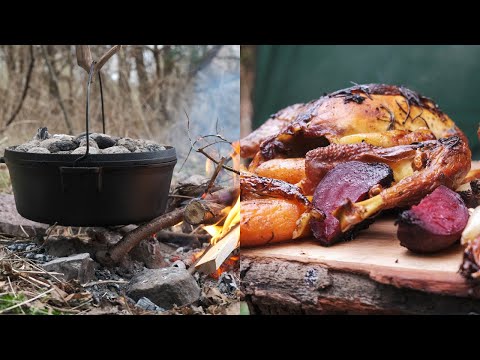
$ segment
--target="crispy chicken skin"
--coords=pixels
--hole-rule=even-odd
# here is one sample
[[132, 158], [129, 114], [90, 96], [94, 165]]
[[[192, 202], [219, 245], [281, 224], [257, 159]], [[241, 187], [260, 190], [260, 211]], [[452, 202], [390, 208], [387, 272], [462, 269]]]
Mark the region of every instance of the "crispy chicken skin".
[[253, 157], [259, 150], [261, 142], [272, 135], [277, 133], [284, 127], [294, 120], [302, 111], [305, 104], [295, 104], [283, 109], [272, 115], [264, 124], [241, 140], [241, 157], [246, 158]]
[[[258, 155], [257, 164], [270, 159], [286, 157], [303, 157], [309, 150], [332, 143], [340, 143], [342, 138], [358, 134], [383, 133], [394, 130], [401, 130], [414, 131], [421, 129], [430, 131], [436, 139], [456, 135], [466, 141], [466, 137], [448, 116], [439, 110], [438, 106], [431, 100], [403, 87], [377, 84], [355, 86], [335, 92], [297, 108], [298, 114], [293, 120], [276, 133], [270, 132], [270, 137], [266, 138], [267, 131], [263, 131], [258, 137], [254, 132], [248, 136], [254, 138], [263, 138]], [[251, 150], [247, 152], [249, 141], [241, 141], [242, 154], [252, 155]], [[388, 146], [400, 145], [393, 140], [387, 142]]]

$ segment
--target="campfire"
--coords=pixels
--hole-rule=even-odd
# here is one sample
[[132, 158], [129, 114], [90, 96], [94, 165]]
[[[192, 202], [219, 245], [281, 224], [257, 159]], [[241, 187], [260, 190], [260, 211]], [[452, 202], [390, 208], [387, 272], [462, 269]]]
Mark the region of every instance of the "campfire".
[[[238, 314], [240, 305], [238, 288], [239, 274], [240, 203], [239, 196], [239, 144], [233, 145], [219, 131], [217, 122], [214, 133], [191, 139], [189, 118], [186, 113], [188, 137], [178, 144], [181, 156], [190, 141], [190, 150], [182, 165], [177, 167], [177, 151], [174, 146], [157, 144], [145, 139], [128, 137], [128, 131], [121, 137], [106, 134], [105, 114], [111, 114], [108, 108], [104, 113], [101, 67], [121, 46], [115, 46], [97, 62], [93, 61], [88, 46], [77, 46], [77, 62], [87, 72], [85, 132], [75, 137], [71, 128], [67, 134], [50, 134], [43, 125], [31, 141], [8, 147], [0, 161], [6, 163], [11, 181], [10, 194], [0, 194], [0, 313], [29, 312], [37, 307], [48, 313], [111, 313], [134, 314], [142, 313], [181, 314]], [[99, 87], [102, 132], [92, 132], [90, 91], [92, 84]], [[205, 156], [205, 174], [201, 169], [202, 161], [189, 169], [182, 169], [192, 151]]]
[[[234, 203], [224, 207], [222, 203], [219, 208], [223, 207], [218, 214], [214, 213], [219, 209], [218, 203], [213, 200], [207, 200], [212, 198], [209, 194], [205, 193], [201, 196], [205, 203], [200, 202], [202, 211], [198, 209], [198, 202], [192, 201], [186, 208], [185, 218], [194, 225], [198, 225], [199, 217], [201, 222], [208, 223], [208, 219], [218, 219], [214, 224], [210, 225], [201, 224], [201, 228], [211, 235], [210, 246], [204, 251], [198, 252], [198, 259], [195, 264], [195, 270], [209, 274], [213, 277], [218, 278], [224, 270], [232, 268], [239, 259], [239, 255], [231, 255], [239, 247], [240, 231], [240, 196], [238, 194]], [[239, 150], [238, 143], [233, 146], [234, 150], [230, 156], [234, 163], [234, 169], [239, 170]], [[217, 167], [214, 172], [210, 183], [213, 183], [223, 163], [222, 161]], [[236, 186], [238, 186], [238, 176], [236, 173], [233, 180], [234, 187], [229, 191], [236, 193]], [[211, 162], [207, 161], [206, 168], [208, 172], [208, 167]]]

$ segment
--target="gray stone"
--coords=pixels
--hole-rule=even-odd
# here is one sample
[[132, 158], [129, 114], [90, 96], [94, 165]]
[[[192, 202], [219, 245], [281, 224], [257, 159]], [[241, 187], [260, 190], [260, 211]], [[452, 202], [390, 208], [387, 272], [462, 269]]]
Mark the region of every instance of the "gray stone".
[[117, 141], [117, 146], [122, 146], [126, 148], [131, 152], [134, 152], [137, 148], [137, 142], [134, 140], [130, 138], [122, 138]]
[[49, 225], [35, 222], [29, 220], [24, 218], [18, 213], [15, 205], [14, 196], [10, 194], [0, 194], [0, 232], [20, 237], [25, 236], [25, 232], [29, 236], [41, 235], [44, 234]]
[[106, 154], [117, 154], [126, 153], [130, 153], [130, 151], [126, 148], [122, 146], [114, 146], [101, 150], [101, 153]]
[[40, 146], [41, 147], [48, 149], [51, 153], [55, 153], [59, 151], [66, 151], [75, 149], [78, 145], [73, 141], [69, 140], [63, 140], [54, 138], [50, 138], [45, 140], [41, 141]]
[[161, 151], [166, 149], [164, 146], [160, 145], [159, 144], [155, 142], [150, 140], [146, 140], [145, 142], [145, 146], [144, 147], [149, 151]]
[[[87, 149], [86, 146], [81, 146], [72, 151], [71, 154], [76, 154], [80, 155], [81, 154], [85, 154]], [[99, 154], [100, 152], [100, 150], [96, 147], [90, 147], [89, 150], [89, 154]]]
[[162, 308], [153, 303], [151, 300], [145, 297], [142, 297], [137, 301], [136, 306], [148, 311], [156, 311], [163, 312], [166, 310]]
[[94, 265], [95, 264], [88, 253], [84, 253], [68, 257], [58, 258], [42, 265], [42, 268], [50, 272], [57, 272], [64, 275], [54, 275], [68, 281], [72, 279], [77, 279], [81, 283], [85, 283], [92, 280], [94, 277], [95, 272]]
[[115, 245], [119, 241], [120, 241], [123, 236], [121, 233], [102, 227], [88, 227], [85, 231], [90, 238], [95, 242], [102, 245], [109, 247]]
[[[91, 149], [92, 148], [96, 148], [98, 149], [99, 147], [97, 143], [94, 139], [90, 137], [89, 144]], [[86, 137], [85, 137], [81, 139], [79, 143], [79, 147], [86, 147], [87, 143], [87, 141]]]
[[171, 266], [171, 267], [175, 267], [183, 269], [186, 269], [186, 265], [183, 261], [179, 260], [176, 260]]
[[27, 143], [16, 146], [14, 150], [16, 151], [27, 152], [31, 149], [37, 147], [39, 147], [40, 143], [40, 141], [38, 140], [32, 140], [28, 142]]
[[146, 269], [141, 273], [133, 277], [128, 284], [126, 291], [127, 295], [137, 301], [142, 297], [146, 297], [159, 306], [166, 309], [170, 309], [176, 305], [181, 306], [192, 303], [199, 299], [201, 291], [197, 283], [191, 274], [187, 270], [173, 267], [158, 269]]
[[147, 140], [139, 139], [140, 140], [135, 140], [137, 144], [137, 150], [134, 152], [142, 152], [159, 151], [167, 149], [164, 146], [157, 143], [151, 140]]
[[59, 140], [51, 138], [47, 138], [49, 139], [46, 139], [42, 141], [41, 141], [39, 146], [46, 148], [52, 144], [56, 143], [58, 140], [59, 142]]
[[90, 136], [95, 140], [95, 141], [98, 145], [99, 148], [102, 149], [108, 148], [113, 146], [116, 144], [116, 140], [114, 140], [111, 136], [103, 134], [97, 133], [95, 133]]
[[159, 242], [152, 238], [146, 238], [139, 243], [136, 247], [131, 250], [130, 255], [133, 260], [143, 262], [146, 268], [153, 269], [162, 268], [168, 266], [168, 265], [164, 258], [164, 254], [161, 250]]
[[[90, 135], [89, 133], [89, 138], [94, 140], [97, 144], [100, 149], [102, 149], [110, 147], [115, 145], [116, 144], [116, 140], [112, 137], [108, 135], [101, 133], [91, 133]], [[85, 140], [87, 134], [83, 133], [76, 137], [74, 141], [78, 144], [80, 144], [80, 142]]]
[[82, 239], [76, 237], [54, 236], [49, 236], [45, 241], [43, 245], [47, 254], [52, 256], [59, 257], [65, 257], [81, 253], [93, 253], [94, 251], [91, 245], [87, 242], [82, 241]]
[[48, 149], [41, 147], [33, 147], [28, 150], [28, 153], [43, 153], [50, 154], [50, 151]]
[[71, 135], [63, 134], [55, 134], [51, 137], [58, 140], [67, 141], [74, 141], [75, 137]]

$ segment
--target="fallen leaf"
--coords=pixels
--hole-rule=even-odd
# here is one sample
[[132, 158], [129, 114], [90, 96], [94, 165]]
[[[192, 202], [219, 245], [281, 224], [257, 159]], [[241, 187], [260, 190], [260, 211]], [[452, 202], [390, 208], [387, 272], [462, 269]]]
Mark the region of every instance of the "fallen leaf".
[[224, 305], [230, 303], [230, 300], [224, 295], [215, 287], [209, 287], [204, 290], [204, 292], [202, 298], [202, 302], [203, 302], [207, 305]]
[[240, 303], [241, 302], [237, 301], [236, 302], [229, 304], [225, 310], [225, 315], [240, 315]]

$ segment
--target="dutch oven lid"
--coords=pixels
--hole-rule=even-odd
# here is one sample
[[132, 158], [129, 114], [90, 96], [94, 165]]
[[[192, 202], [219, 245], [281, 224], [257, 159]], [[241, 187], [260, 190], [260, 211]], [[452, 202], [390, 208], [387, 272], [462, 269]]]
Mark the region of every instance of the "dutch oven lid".
[[88, 166], [130, 166], [154, 164], [176, 162], [177, 158], [175, 148], [171, 146], [165, 146], [165, 150], [138, 153], [106, 154], [88, 154], [86, 158], [80, 159], [84, 155], [72, 154], [53, 154], [31, 153], [15, 151], [10, 148], [5, 149], [5, 160], [9, 163], [29, 165], [39, 165], [43, 164], [48, 165], [75, 166], [83, 167]]
[[[165, 150], [138, 153], [106, 154], [89, 154], [89, 142], [87, 142], [87, 153], [83, 155], [75, 154], [47, 154], [19, 152], [13, 150], [12, 147], [6, 149], [4, 157], [7, 163], [30, 165], [54, 165], [79, 167], [102, 166], [133, 166], [177, 162], [175, 148], [171, 146], [165, 146]], [[91, 63], [87, 86], [86, 117], [86, 129], [85, 136], [89, 138], [89, 115], [90, 87], [94, 70], [95, 62]], [[104, 108], [102, 84], [100, 71], [98, 71], [100, 90], [102, 117], [103, 133], [105, 133], [105, 123]]]

